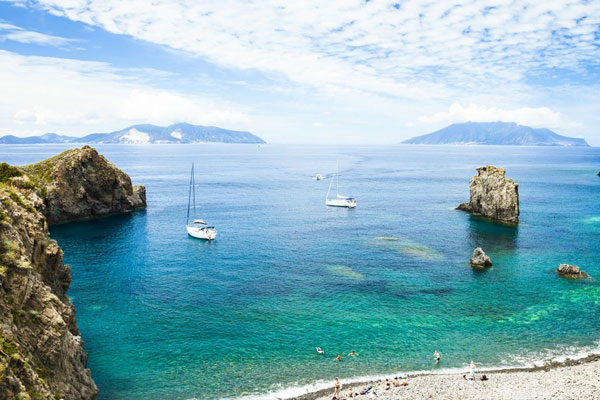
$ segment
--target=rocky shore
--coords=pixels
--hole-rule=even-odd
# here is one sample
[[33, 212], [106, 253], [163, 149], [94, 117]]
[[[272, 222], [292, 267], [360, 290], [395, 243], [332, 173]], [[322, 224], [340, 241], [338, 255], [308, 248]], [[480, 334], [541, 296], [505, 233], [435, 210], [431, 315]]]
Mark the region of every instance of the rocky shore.
[[[600, 371], [600, 355], [591, 355], [583, 359], [551, 364], [541, 367], [491, 371], [478, 371], [473, 382], [462, 377], [469, 371], [466, 365], [464, 373], [435, 374], [424, 374], [413, 376], [399, 376], [399, 383], [406, 382], [406, 386], [395, 387], [391, 384], [389, 390], [385, 380], [356, 383], [346, 383], [342, 380], [341, 398], [349, 399], [348, 393], [351, 387], [353, 392], [359, 393], [370, 387], [369, 394], [352, 396], [352, 398], [389, 400], [402, 399], [413, 400], [432, 399], [477, 400], [487, 399], [500, 400], [597, 399], [600, 392], [600, 383], [597, 378]], [[332, 387], [317, 392], [295, 397], [299, 400], [331, 400], [333, 396], [333, 379]], [[484, 381], [480, 380], [483, 375], [488, 378]], [[389, 383], [394, 383], [392, 376]], [[372, 395], [373, 390], [378, 396]]]
[[460, 204], [457, 209], [479, 214], [485, 217], [502, 222], [514, 223], [518, 223], [519, 219], [519, 204], [518, 185], [511, 179], [506, 179], [504, 169], [490, 165], [477, 168], [478, 174], [470, 179], [470, 198], [469, 202]]
[[86, 146], [80, 149], [72, 149], [40, 163], [22, 167], [15, 167], [0, 163], [0, 399], [95, 399], [98, 391], [86, 366], [87, 356], [75, 317], [75, 310], [66, 293], [71, 281], [70, 267], [63, 264], [63, 251], [49, 236], [48, 224], [131, 211], [146, 207], [144, 187], [133, 187], [128, 176], [91, 148]]

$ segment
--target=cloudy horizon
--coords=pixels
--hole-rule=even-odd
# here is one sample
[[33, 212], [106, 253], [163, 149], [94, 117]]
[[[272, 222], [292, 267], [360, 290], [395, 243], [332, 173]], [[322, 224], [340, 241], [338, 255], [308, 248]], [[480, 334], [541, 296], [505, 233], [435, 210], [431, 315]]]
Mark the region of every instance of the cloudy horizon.
[[585, 138], [591, 145], [600, 145], [600, 3], [587, 1], [544, 2], [487, 0], [439, 4], [423, 1], [333, 1], [322, 4], [307, 2], [282, 3], [275, 1], [154, 1], [151, 6], [142, 1], [92, 0], [0, 0], [0, 79], [3, 95], [0, 99], [1, 135], [29, 136], [52, 132], [78, 137], [94, 132], [112, 132], [140, 122], [161, 125], [183, 122], [249, 131], [272, 143], [306, 143], [391, 144], [463, 121], [504, 121], [551, 129], [562, 135]]

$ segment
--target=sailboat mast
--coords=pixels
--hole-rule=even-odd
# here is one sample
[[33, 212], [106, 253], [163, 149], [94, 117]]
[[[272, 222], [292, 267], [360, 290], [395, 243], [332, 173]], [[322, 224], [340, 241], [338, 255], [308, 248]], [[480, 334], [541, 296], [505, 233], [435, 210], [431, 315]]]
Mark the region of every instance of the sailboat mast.
[[339, 196], [339, 159], [337, 165], [336, 183], [336, 199], [338, 194]]
[[193, 204], [194, 214], [194, 218], [196, 218], [196, 211], [195, 192], [195, 177], [194, 168], [194, 164], [192, 164], [192, 190]]
[[190, 182], [188, 198], [187, 216], [186, 219], [186, 226], [189, 222], [190, 206], [192, 192], [193, 178], [193, 163], [192, 166], [192, 170], [190, 178]]

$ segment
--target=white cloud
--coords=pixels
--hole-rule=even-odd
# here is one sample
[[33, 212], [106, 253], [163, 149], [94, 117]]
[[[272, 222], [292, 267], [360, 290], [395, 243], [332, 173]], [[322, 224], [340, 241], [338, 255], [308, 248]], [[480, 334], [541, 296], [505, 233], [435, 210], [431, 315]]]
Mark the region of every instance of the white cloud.
[[61, 47], [78, 42], [78, 39], [72, 39], [40, 33], [38, 32], [26, 30], [22, 28], [11, 24], [0, 22], [0, 41], [7, 40], [28, 44], [48, 45], [49, 46]]
[[[600, 59], [600, 8], [595, 1], [481, 0], [454, 2], [422, 0], [391, 1], [333, 0], [324, 2], [263, 0], [153, 0], [13, 0], [14, 4], [42, 9], [88, 26], [162, 45], [178, 54], [191, 54], [221, 67], [248, 70], [243, 76], [254, 76], [256, 71], [267, 77], [269, 101], [257, 89], [243, 100], [253, 109], [253, 122], [247, 128], [259, 132], [270, 125], [271, 134], [305, 136], [311, 127], [312, 118], [325, 108], [334, 114], [322, 121], [333, 141], [363, 135], [363, 140], [397, 141], [393, 134], [411, 135], [410, 128], [398, 133], [397, 127], [425, 124], [414, 116], [444, 109], [452, 102], [462, 105], [460, 111], [450, 110], [422, 117], [426, 120], [492, 117], [496, 120], [507, 118], [524, 124], [569, 127], [574, 134], [597, 134], [600, 105], [597, 94], [600, 87], [593, 75]], [[89, 88], [90, 97], [98, 90], [102, 99], [114, 99], [107, 109], [74, 105], [73, 109], [56, 107], [53, 102], [32, 101], [12, 114], [42, 126], [44, 121], [75, 120], [79, 118], [87, 124], [95, 124], [109, 114], [119, 121], [147, 118], [168, 120], [175, 115], [181, 120], [212, 119], [242, 125], [245, 117], [226, 104], [170, 91], [161, 91], [118, 77], [119, 71], [107, 71], [104, 66], [92, 73], [96, 82], [103, 73], [109, 73], [109, 85], [118, 88], [111, 97], [102, 85]], [[212, 106], [210, 114], [198, 114], [197, 104], [207, 100]], [[81, 97], [77, 90], [64, 79], [65, 92]], [[253, 91], [251, 79], [236, 85]], [[583, 121], [588, 130], [578, 129], [574, 120]], [[220, 95], [234, 99], [236, 95], [223, 90]], [[366, 127], [374, 133], [364, 138]], [[77, 79], [87, 75], [87, 71], [80, 71]], [[582, 88], [589, 92], [583, 101]], [[67, 102], [57, 96], [57, 104]]]
[[510, 2], [491, 0], [449, 3], [424, 0], [394, 1], [333, 0], [328, 2], [259, 0], [241, 2], [232, 0], [179, 1], [159, 0], [149, 3], [143, 0], [39, 0], [32, 3], [55, 14], [102, 28], [114, 33], [124, 34], [198, 55], [214, 63], [228, 67], [255, 69], [284, 77], [294, 82], [310, 85], [332, 93], [346, 93], [351, 90], [361, 94], [372, 93], [399, 98], [418, 99], [447, 98], [459, 92], [478, 92], [491, 88], [508, 93], [530, 71], [558, 66], [576, 70], [587, 62], [596, 63], [600, 56], [597, 34], [600, 21], [600, 9], [594, 2], [566, 1], [541, 2], [534, 0], [517, 0]]
[[492, 121], [515, 122], [519, 124], [531, 126], [556, 127], [564, 123], [561, 120], [561, 113], [550, 109], [546, 107], [533, 108], [525, 107], [510, 110], [493, 107], [488, 108], [474, 104], [471, 104], [465, 107], [458, 103], [454, 103], [449, 107], [448, 111], [439, 112], [429, 115], [422, 115], [415, 120], [406, 124], [411, 127], [421, 124], [435, 124], [461, 122], [488, 122]]
[[120, 71], [104, 63], [73, 60], [45, 57], [23, 56], [0, 50], [0, 81], [2, 85], [2, 95], [0, 99], [0, 118], [3, 122], [3, 133], [27, 134], [52, 131], [68, 134], [83, 134], [92, 131], [109, 131], [119, 129], [131, 124], [144, 122], [165, 125], [183, 121], [199, 124], [215, 124], [229, 126], [245, 126], [248, 117], [237, 107], [225, 104], [217, 100], [152, 88], [133, 78], [125, 78]]

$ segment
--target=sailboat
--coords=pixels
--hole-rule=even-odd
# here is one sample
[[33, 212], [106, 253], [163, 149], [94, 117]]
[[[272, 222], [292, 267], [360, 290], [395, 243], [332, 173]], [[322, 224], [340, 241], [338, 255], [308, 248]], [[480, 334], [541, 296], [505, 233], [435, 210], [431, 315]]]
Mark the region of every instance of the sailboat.
[[[339, 161], [338, 163], [338, 168], [336, 173], [332, 177], [326, 197], [325, 203], [327, 206], [340, 207], [355, 208], [357, 204], [356, 200], [354, 198], [345, 196], [339, 194], [339, 188], [338, 190], [339, 182]], [[330, 200], [329, 196], [334, 178], [336, 182], [336, 197], [331, 199]]]
[[[204, 220], [197, 219], [196, 214], [195, 187], [195, 183], [194, 164], [192, 163], [188, 201], [188, 207], [186, 223], [186, 228], [189, 235], [195, 238], [207, 240], [212, 240], [216, 238], [217, 232], [213, 226], [209, 226]], [[192, 222], [190, 225], [190, 207], [193, 200], [193, 205]]]

